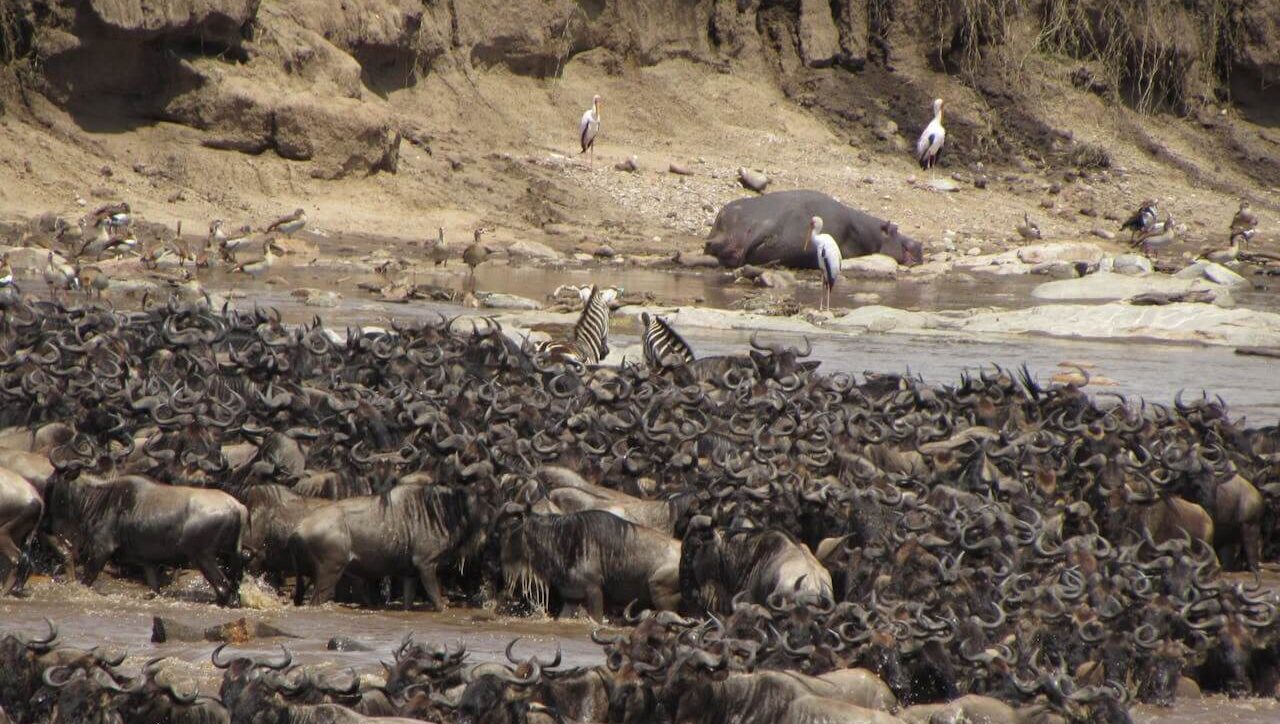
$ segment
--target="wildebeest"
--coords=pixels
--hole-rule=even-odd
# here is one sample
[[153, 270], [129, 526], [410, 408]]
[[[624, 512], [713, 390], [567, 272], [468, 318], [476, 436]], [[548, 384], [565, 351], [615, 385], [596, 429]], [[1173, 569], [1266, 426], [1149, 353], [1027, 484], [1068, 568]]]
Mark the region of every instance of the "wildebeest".
[[606, 511], [592, 510], [562, 515], [529, 514], [526, 507], [508, 503], [497, 527], [496, 552], [508, 596], [520, 591], [546, 609], [553, 592], [562, 603], [561, 616], [569, 615], [580, 605], [597, 621], [603, 619], [607, 604], [619, 608], [636, 600], [642, 606], [669, 610], [679, 606], [679, 580], [680, 542], [662, 533], [622, 519]]
[[[37, 529], [44, 510], [44, 504], [38, 492], [21, 476], [5, 468], [0, 467], [0, 595], [21, 592], [29, 569], [29, 545]], [[13, 573], [12, 583], [10, 577]]]
[[686, 509], [693, 496], [689, 494], [666, 500], [645, 500], [608, 488], [591, 484], [573, 471], [556, 466], [545, 466], [534, 474], [543, 487], [536, 492], [546, 497], [544, 503], [535, 503], [532, 510], [539, 513], [572, 513], [587, 510], [601, 510], [609, 512], [623, 519], [670, 535], [674, 532], [677, 522]]
[[288, 545], [289, 538], [301, 520], [311, 513], [330, 504], [329, 500], [301, 496], [284, 486], [272, 484], [250, 486], [239, 496], [250, 512], [250, 524], [243, 537], [243, 545], [250, 553], [249, 570], [266, 572], [277, 589], [282, 585], [284, 575], [293, 572], [293, 561]]
[[243, 566], [242, 533], [248, 525], [248, 510], [231, 496], [220, 491], [159, 484], [140, 476], [125, 476], [108, 480], [82, 475], [75, 478], [52, 481], [46, 503], [52, 532], [72, 543], [82, 564], [80, 575], [83, 583], [90, 586], [110, 559], [143, 566], [151, 590], [159, 592], [159, 566], [195, 565], [213, 590], [220, 605], [238, 605]]
[[332, 600], [338, 583], [344, 574], [365, 580], [398, 577], [403, 581], [403, 607], [410, 608], [415, 600], [415, 581], [420, 581], [430, 606], [443, 610], [444, 602], [437, 576], [437, 566], [451, 555], [465, 557], [483, 546], [493, 509], [476, 490], [433, 485], [394, 487], [381, 495], [350, 498], [316, 510], [301, 520], [288, 541], [298, 575], [293, 602], [300, 606], [306, 590], [306, 576], [314, 578], [313, 605]]
[[851, 208], [820, 192], [809, 190], [771, 192], [762, 196], [738, 199], [726, 204], [718, 214], [705, 245], [705, 253], [717, 257], [722, 266], [733, 267], [749, 264], [779, 263], [793, 268], [816, 268], [815, 256], [804, 249], [809, 220], [815, 216], [822, 217], [825, 231], [836, 240], [843, 256], [847, 258], [877, 253], [886, 254], [907, 265], [922, 262], [921, 244], [901, 234], [896, 225]]
[[687, 608], [694, 609], [701, 607], [713, 612], [730, 614], [732, 597], [739, 592], [745, 592], [747, 601], [763, 604], [773, 595], [813, 594], [830, 598], [833, 590], [830, 574], [804, 545], [782, 530], [772, 529], [723, 530], [711, 528], [705, 516], [697, 516], [691, 523], [683, 541], [680, 565], [680, 588]]

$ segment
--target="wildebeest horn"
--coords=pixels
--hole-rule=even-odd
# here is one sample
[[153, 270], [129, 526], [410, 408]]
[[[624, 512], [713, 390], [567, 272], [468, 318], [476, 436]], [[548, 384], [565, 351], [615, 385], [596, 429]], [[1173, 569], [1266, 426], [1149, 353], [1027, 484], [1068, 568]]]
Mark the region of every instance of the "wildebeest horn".
[[[59, 688], [66, 685], [76, 675], [84, 675], [84, 670], [79, 670], [71, 671], [70, 667], [64, 666], [54, 666], [46, 669], [42, 674], [42, 679], [45, 684], [52, 688]], [[55, 680], [54, 675], [58, 670], [69, 671], [68, 675], [60, 681]]]
[[601, 634], [600, 629], [593, 629], [590, 634], [590, 638], [595, 643], [602, 646], [615, 645], [622, 643], [626, 637], [618, 633], [610, 636], [605, 636]]
[[51, 647], [58, 637], [58, 632], [53, 622], [46, 616], [44, 620], [49, 630], [48, 638], [42, 639], [31, 638], [26, 644], [27, 648], [33, 650], [46, 650]]

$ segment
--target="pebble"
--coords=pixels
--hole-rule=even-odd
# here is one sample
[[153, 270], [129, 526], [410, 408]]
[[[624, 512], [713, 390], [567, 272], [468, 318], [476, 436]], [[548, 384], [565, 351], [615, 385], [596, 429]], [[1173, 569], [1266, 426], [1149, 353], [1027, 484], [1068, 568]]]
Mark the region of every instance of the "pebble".
[[1051, 199], [1044, 199], [1040, 201], [1040, 206], [1046, 209], [1050, 209], [1054, 208], [1054, 201]]
[[638, 158], [634, 155], [629, 158], [619, 163], [615, 164], [614, 168], [617, 170], [627, 172], [636, 172], [638, 169]]
[[976, 188], [981, 189], [986, 189], [988, 184], [988, 178], [984, 175], [980, 175], [974, 178], [973, 184]]
[[1115, 232], [1099, 227], [1095, 227], [1091, 230], [1091, 234], [1097, 237], [1107, 240], [1114, 240], [1116, 236]]
[[982, 254], [982, 248], [974, 246], [968, 249], [965, 253], [969, 256], [978, 256]]
[[686, 176], [690, 176], [694, 173], [687, 166], [674, 162], [669, 165], [669, 172], [677, 175]]

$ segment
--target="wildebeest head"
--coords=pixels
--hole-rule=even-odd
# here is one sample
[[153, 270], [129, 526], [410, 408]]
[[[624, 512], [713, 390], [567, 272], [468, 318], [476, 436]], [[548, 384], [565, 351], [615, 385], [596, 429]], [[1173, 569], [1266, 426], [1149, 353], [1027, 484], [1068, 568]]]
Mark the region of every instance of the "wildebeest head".
[[1175, 690], [1187, 662], [1187, 657], [1192, 651], [1180, 641], [1165, 640], [1157, 643], [1135, 631], [1135, 640], [1142, 649], [1146, 650], [1149, 657], [1139, 676], [1140, 680], [1138, 694], [1142, 701], [1162, 706], [1172, 706], [1174, 702]]
[[461, 674], [467, 652], [465, 645], [460, 645], [451, 653], [447, 647], [431, 644], [424, 645], [413, 641], [409, 634], [394, 653], [394, 663], [383, 665], [386, 670], [386, 690], [389, 695], [400, 696], [411, 686], [425, 686], [428, 692], [441, 692], [462, 683]]
[[753, 334], [750, 340], [751, 348], [750, 355], [762, 379], [773, 379], [782, 382], [794, 380], [793, 384], [798, 388], [800, 383], [795, 377], [816, 369], [820, 363], [816, 361], [798, 361], [812, 353], [811, 343], [805, 338], [805, 348], [803, 352], [792, 346], [787, 346], [777, 343], [762, 343], [757, 340], [757, 335]]
[[39, 686], [38, 670], [36, 666], [37, 658], [48, 652], [55, 646], [57, 631], [52, 622], [46, 619], [50, 634], [43, 638], [37, 637], [28, 638], [15, 634], [6, 634], [0, 638], [0, 701], [4, 701], [11, 711], [21, 716], [24, 704], [34, 693]]
[[71, 670], [64, 667], [50, 667], [43, 672], [42, 679], [45, 686], [36, 693], [33, 703], [38, 710], [50, 706], [50, 719], [54, 721], [76, 722], [82, 724], [122, 724], [123, 720], [118, 710], [123, 695], [131, 694], [130, 689], [123, 688], [105, 672], [97, 669], [88, 672], [84, 669]]
[[224, 671], [219, 693], [222, 701], [236, 722], [241, 716], [250, 717], [265, 704], [265, 698], [273, 694], [279, 680], [278, 673], [292, 664], [292, 654], [282, 646], [283, 657], [278, 661], [259, 661], [253, 657], [241, 655], [222, 661], [221, 654], [227, 643], [216, 647], [210, 656], [214, 666]]
[[540, 664], [534, 663], [528, 676], [521, 678], [505, 667], [475, 676], [468, 682], [455, 710], [456, 721], [460, 724], [518, 724], [526, 721], [530, 706], [530, 699], [533, 689], [542, 677]]

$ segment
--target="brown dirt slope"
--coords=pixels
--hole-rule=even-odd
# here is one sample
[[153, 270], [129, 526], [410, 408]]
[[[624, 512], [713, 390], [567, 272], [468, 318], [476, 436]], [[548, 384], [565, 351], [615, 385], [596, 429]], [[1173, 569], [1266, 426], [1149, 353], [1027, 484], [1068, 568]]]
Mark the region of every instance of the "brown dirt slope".
[[[992, 246], [1005, 242], [1025, 209], [1040, 215], [1047, 238], [1081, 236], [1148, 195], [1176, 209], [1202, 239], [1217, 241], [1240, 196], [1251, 197], [1274, 228], [1280, 217], [1280, 5], [1239, 0], [965, 0], [362, 0], [167, 0], [4, 0], [0, 10], [0, 215], [13, 219], [50, 211], [72, 217], [105, 200], [128, 199], [146, 219], [201, 229], [214, 216], [254, 224], [301, 204], [317, 229], [422, 239], [444, 225], [455, 242], [483, 222], [499, 241], [533, 237], [567, 249], [584, 240], [658, 252], [696, 248], [719, 204], [742, 194], [733, 171], [741, 165], [768, 172], [775, 188], [813, 187], [898, 221], [903, 230], [933, 242], [948, 228]], [[961, 194], [924, 192], [908, 152], [935, 96], [948, 100], [946, 161], [932, 176], [958, 178]], [[604, 128], [593, 170], [576, 154], [575, 123], [594, 92], [603, 95]], [[633, 155], [641, 171], [616, 172], [611, 165]], [[665, 173], [673, 160], [690, 166], [691, 177]], [[968, 183], [987, 176], [985, 192]]]

